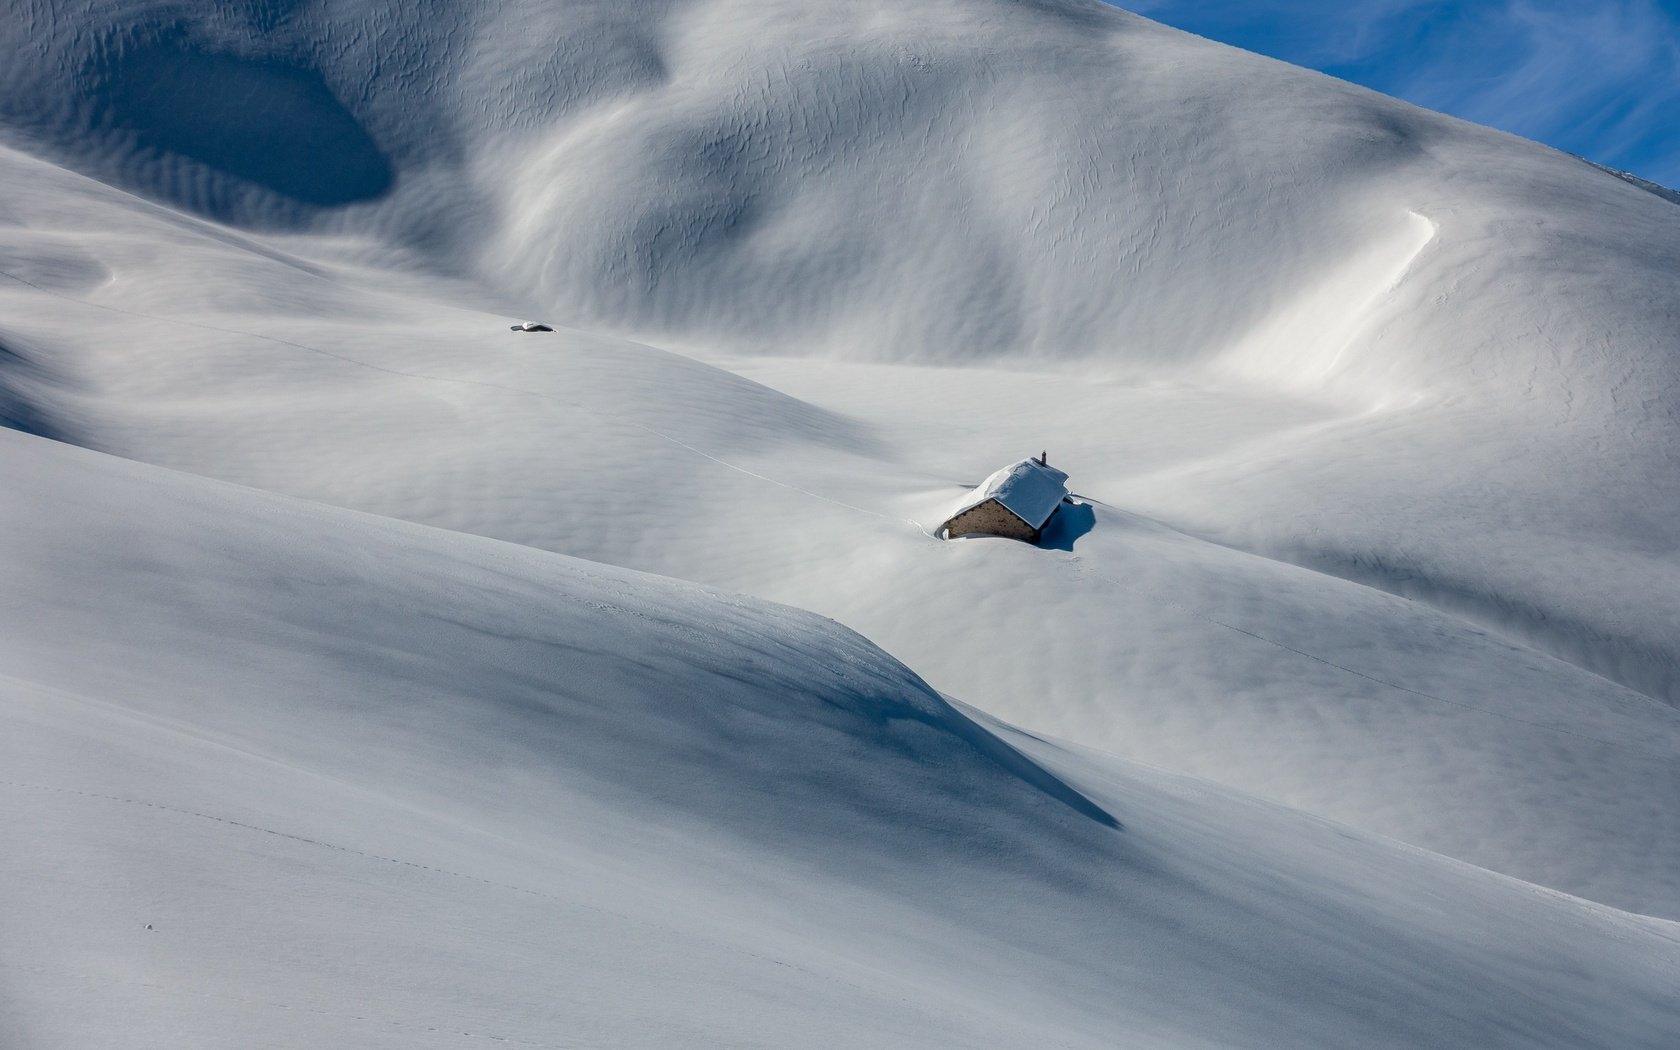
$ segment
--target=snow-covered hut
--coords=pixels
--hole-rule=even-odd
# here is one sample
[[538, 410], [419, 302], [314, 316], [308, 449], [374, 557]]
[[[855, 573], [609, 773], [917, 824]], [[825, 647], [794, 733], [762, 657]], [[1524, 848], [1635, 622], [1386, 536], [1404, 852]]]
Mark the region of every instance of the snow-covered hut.
[[1047, 465], [1047, 455], [1037, 460], [1026, 459], [996, 471], [958, 503], [941, 527], [948, 539], [971, 534], [990, 534], [1037, 544], [1044, 527], [1068, 494], [1065, 485], [1068, 474]]

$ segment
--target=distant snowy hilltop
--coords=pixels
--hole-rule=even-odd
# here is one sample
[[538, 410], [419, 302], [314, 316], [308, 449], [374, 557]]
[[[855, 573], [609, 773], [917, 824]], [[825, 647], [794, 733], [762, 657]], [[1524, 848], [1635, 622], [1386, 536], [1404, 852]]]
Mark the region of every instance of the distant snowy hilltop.
[[[0, 25], [0, 313], [0, 581], [0, 1042], [8, 1046], [605, 1046], [1674, 1047], [1680, 1035], [1680, 425], [1680, 209], [1671, 190], [1084, 0], [517, 0], [497, 2], [13, 0]], [[1002, 479], [1049, 448], [1057, 478], [1008, 539], [938, 539], [953, 510], [1007, 507]], [[1065, 480], [1079, 509], [1031, 524]]]
[[5, 120], [51, 154], [145, 194], [212, 216], [270, 227], [378, 231], [439, 261], [498, 278], [589, 322], [733, 345], [959, 363], [985, 358], [1094, 359], [1107, 367], [1224, 365], [1264, 380], [1315, 389], [1340, 385], [1379, 401], [1421, 393], [1482, 393], [1532, 374], [1532, 396], [1599, 401], [1622, 376], [1668, 393], [1676, 217], [1666, 203], [1566, 156], [1246, 53], [1211, 44], [1085, 0], [937, 0], [931, 3], [641, 2], [459, 5], [255, 2], [215, 5], [20, 0], [6, 24]]

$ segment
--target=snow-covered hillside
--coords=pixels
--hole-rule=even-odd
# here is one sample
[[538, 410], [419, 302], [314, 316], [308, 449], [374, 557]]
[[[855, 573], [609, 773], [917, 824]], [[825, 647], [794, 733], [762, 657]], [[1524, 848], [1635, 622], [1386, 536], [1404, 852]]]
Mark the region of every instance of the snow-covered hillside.
[[[181, 1019], [207, 1043], [460, 1045], [468, 1035], [545, 1045], [1062, 1045], [1663, 1046], [1673, 1041], [1680, 842], [1680, 207], [1580, 160], [1076, 0], [695, 0], [497, 4], [22, 0], [0, 29], [0, 423], [8, 492], [3, 691], [6, 810], [6, 894], [19, 903], [0, 952], [0, 998], [40, 1045], [143, 1045]], [[931, 536], [949, 505], [995, 468], [1046, 449], [1075, 492], [1042, 547]], [[87, 1010], [90, 984], [123, 991]], [[527, 316], [559, 332], [510, 333]]]
[[1675, 924], [1627, 916], [1193, 783], [1047, 747], [1042, 765], [942, 700], [910, 671], [853, 633], [810, 614], [532, 550], [272, 497], [12, 434], [0, 434], [7, 502], [0, 519], [14, 553], [1, 633], [7, 670], [0, 793], [8, 1017], [27, 1046], [307, 1046], [525, 1045], [1082, 1046], [1656, 1046], [1680, 1021], [1670, 990], [1680, 948]]

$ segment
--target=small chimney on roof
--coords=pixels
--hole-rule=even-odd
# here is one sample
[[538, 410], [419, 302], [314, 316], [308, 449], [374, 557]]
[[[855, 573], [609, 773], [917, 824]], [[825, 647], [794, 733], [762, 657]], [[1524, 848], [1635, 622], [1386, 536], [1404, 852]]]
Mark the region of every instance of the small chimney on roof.
[[1046, 451], [1042, 451], [1038, 462], [1042, 465], [1047, 466], [1047, 449]]

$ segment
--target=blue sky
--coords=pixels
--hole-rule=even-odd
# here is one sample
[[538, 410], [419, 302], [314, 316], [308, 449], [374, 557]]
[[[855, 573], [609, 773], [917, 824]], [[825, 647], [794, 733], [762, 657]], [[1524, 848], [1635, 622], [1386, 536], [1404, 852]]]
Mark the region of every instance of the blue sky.
[[1110, 0], [1120, 6], [1193, 33], [1320, 70], [1430, 108], [1529, 137], [1672, 187], [1680, 186], [1680, 0], [1338, 0]]

